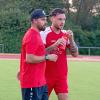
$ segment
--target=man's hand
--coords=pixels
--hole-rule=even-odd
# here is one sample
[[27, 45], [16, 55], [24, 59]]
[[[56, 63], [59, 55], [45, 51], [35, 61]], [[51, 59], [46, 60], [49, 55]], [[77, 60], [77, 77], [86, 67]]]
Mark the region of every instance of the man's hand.
[[55, 43], [56, 46], [61, 45], [65, 45], [66, 44], [66, 40], [63, 38], [59, 38]]
[[20, 80], [20, 72], [18, 71], [16, 76], [17, 80]]
[[74, 40], [73, 32], [71, 30], [67, 30], [66, 35], [68, 36], [70, 44], [70, 50], [71, 54], [73, 57], [77, 57], [78, 55], [78, 48]]
[[73, 32], [71, 30], [67, 30], [66, 35], [68, 36], [69, 40], [73, 40]]
[[58, 57], [56, 54], [49, 54], [47, 55], [46, 56], [47, 60], [55, 62], [57, 61]]

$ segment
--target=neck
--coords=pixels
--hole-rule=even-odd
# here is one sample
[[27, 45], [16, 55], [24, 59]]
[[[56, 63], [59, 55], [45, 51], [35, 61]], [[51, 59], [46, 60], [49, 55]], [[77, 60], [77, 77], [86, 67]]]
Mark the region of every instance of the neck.
[[31, 27], [33, 29], [37, 31], [38, 32], [40, 32], [36, 25], [32, 24]]
[[57, 28], [53, 25], [51, 27], [53, 31], [57, 34], [59, 34], [61, 30]]

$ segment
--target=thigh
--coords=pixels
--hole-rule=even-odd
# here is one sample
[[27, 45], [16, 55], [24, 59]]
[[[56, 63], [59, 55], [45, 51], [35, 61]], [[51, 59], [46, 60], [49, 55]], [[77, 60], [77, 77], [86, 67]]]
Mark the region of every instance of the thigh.
[[56, 94], [61, 93], [68, 93], [68, 83], [66, 78], [63, 78], [56, 80], [56, 83], [54, 89], [56, 93]]
[[56, 80], [50, 79], [47, 80], [48, 91], [48, 95], [50, 95], [53, 89], [54, 89], [55, 81]]
[[32, 96], [31, 91], [31, 89], [29, 88], [23, 88], [21, 89], [22, 95], [22, 100], [30, 100], [31, 98], [31, 94]]
[[42, 100], [48, 100], [48, 89], [47, 85], [45, 85], [42, 90], [43, 91]]
[[42, 100], [42, 96], [41, 87], [38, 87], [34, 88], [22, 88], [22, 100]]

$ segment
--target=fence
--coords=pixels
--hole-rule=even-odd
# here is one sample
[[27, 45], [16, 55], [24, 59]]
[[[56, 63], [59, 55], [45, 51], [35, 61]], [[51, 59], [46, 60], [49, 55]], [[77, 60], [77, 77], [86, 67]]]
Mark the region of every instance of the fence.
[[[96, 55], [95, 52], [98, 52], [97, 56], [98, 55], [100, 55], [100, 47], [79, 47], [78, 46], [79, 52], [82, 56], [83, 54], [88, 55]], [[4, 48], [4, 44], [0, 44], [0, 53], [5, 53]], [[95, 51], [94, 52], [94, 50], [95, 50]], [[84, 52], [85, 52], [85, 53], [84, 54]]]
[[[82, 49], [83, 51], [87, 49], [87, 55], [97, 55], [91, 52], [91, 51], [98, 52], [97, 56], [98, 55], [100, 55], [100, 47], [78, 47], [80, 52]], [[94, 50], [95, 50], [96, 51], [94, 51]]]
[[4, 53], [4, 44], [0, 44], [0, 53]]

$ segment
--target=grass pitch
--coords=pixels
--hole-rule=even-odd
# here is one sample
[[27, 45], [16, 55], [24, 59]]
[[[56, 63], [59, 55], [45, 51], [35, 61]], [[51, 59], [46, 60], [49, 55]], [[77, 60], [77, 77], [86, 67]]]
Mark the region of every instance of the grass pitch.
[[[72, 100], [100, 100], [100, 62], [71, 62], [73, 61], [69, 62], [69, 99]], [[0, 60], [0, 100], [21, 100], [21, 95], [19, 83], [16, 79], [16, 75], [19, 65], [19, 61], [17, 60]], [[56, 96], [53, 91], [50, 97], [50, 100], [57, 100]]]

